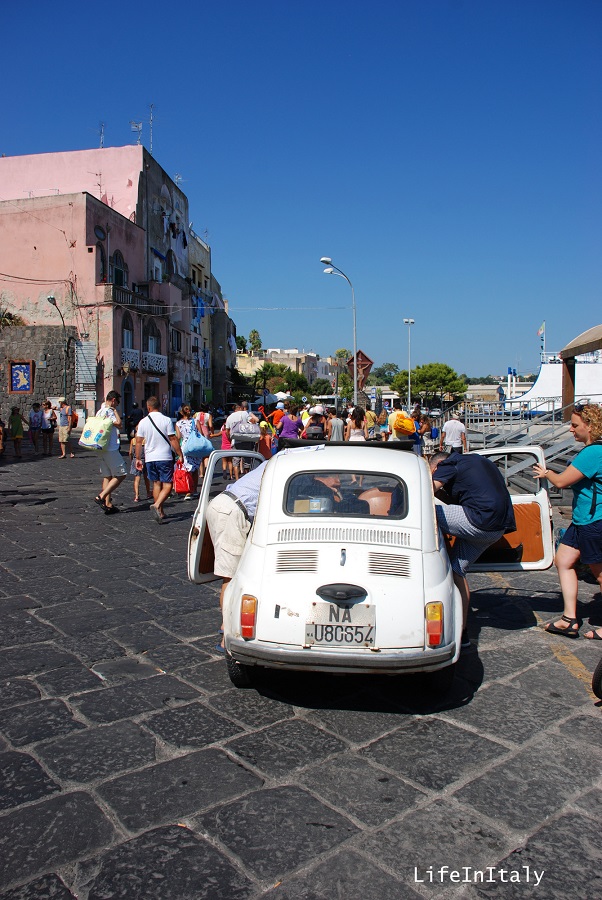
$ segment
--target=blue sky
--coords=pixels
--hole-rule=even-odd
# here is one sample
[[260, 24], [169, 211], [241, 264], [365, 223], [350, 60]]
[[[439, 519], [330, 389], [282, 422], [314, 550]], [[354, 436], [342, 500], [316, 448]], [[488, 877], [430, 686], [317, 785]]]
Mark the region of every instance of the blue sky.
[[171, 176], [181, 173], [195, 230], [211, 243], [214, 271], [229, 301], [239, 334], [257, 328], [266, 347], [300, 347], [326, 355], [353, 344], [350, 291], [343, 279], [324, 275], [319, 258], [328, 255], [353, 281], [357, 305], [358, 346], [376, 361], [407, 366], [407, 332], [402, 318], [412, 316], [412, 366], [438, 360], [470, 375], [503, 374], [509, 364], [526, 373], [538, 368], [538, 329], [545, 318], [547, 350], [557, 350], [600, 320], [602, 271], [601, 182], [602, 4], [597, 0], [356, 0], [222, 0], [217, 4], [118, 3], [108, 0], [101, 7], [68, 1], [52, 5], [37, 1], [3, 10], [3, 70], [5, 74], [0, 152], [10, 155], [99, 147], [98, 126], [104, 121], [106, 147], [136, 142], [128, 122], [144, 119], [143, 142], [149, 146], [148, 105], [155, 103], [154, 156]]

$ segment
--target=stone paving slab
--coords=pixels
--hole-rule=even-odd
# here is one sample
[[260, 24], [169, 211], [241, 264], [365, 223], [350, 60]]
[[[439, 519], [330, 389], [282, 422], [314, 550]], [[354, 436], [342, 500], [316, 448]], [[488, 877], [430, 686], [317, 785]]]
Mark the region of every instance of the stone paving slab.
[[[107, 519], [90, 500], [100, 481], [93, 453], [82, 453], [66, 467], [52, 458], [16, 464], [0, 459], [0, 536], [6, 551], [0, 563], [0, 896], [15, 900], [136, 898], [252, 900], [263, 897], [317, 900], [398, 900], [433, 897], [531, 896], [532, 885], [429, 883], [427, 867], [533, 867], [547, 870], [536, 897], [600, 898], [599, 825], [602, 814], [602, 710], [588, 690], [592, 671], [600, 657], [600, 647], [584, 640], [570, 641], [544, 634], [541, 624], [562, 611], [556, 572], [471, 575], [471, 649], [461, 656], [453, 689], [444, 697], [433, 696], [419, 677], [326, 676], [265, 671], [251, 691], [234, 689], [217, 650], [219, 583], [194, 587], [186, 579], [185, 550], [192, 506], [179, 501], [168, 503], [169, 524], [158, 529], [144, 504], [132, 504], [129, 484], [115, 494], [122, 514]], [[579, 611], [585, 620], [602, 625], [602, 597], [595, 586], [581, 580]], [[44, 566], [44, 584], [31, 581], [31, 566]]]
[[108, 897], [125, 900], [147, 900], [151, 897], [160, 900], [179, 898], [183, 900], [212, 900], [217, 897], [245, 900], [253, 894], [253, 882], [242, 874], [213, 846], [185, 827], [170, 826], [145, 832], [139, 837], [124, 843], [93, 861], [97, 864], [98, 872], [84, 884], [88, 900], [104, 900]]
[[331, 849], [355, 834], [357, 829], [351, 822], [321, 803], [311, 795], [295, 787], [284, 787], [257, 791], [241, 801], [236, 801], [198, 818], [197, 825], [229, 848], [257, 877], [277, 881], [288, 871], [306, 863], [325, 851]]
[[25, 882], [31, 880], [36, 875], [55, 871], [57, 867], [87, 856], [112, 842], [115, 833], [112, 825], [88, 793], [76, 792], [45, 800], [33, 806], [25, 806], [0, 817], [0, 890], [17, 881]]
[[98, 790], [98, 794], [114, 811], [123, 824], [132, 832], [180, 819], [261, 785], [261, 780], [226, 756], [222, 751], [209, 749], [191, 753], [173, 760], [166, 761], [105, 783]]

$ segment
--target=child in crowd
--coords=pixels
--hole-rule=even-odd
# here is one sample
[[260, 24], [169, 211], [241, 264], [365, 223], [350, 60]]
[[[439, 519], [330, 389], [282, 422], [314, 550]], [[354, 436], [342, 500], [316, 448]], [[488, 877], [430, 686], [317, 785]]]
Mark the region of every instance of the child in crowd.
[[258, 449], [259, 451], [265, 459], [270, 459], [272, 455], [272, 434], [269, 428], [268, 422], [264, 420], [260, 422], [260, 438], [258, 444]]
[[131, 461], [130, 470], [130, 475], [134, 475], [134, 501], [139, 502], [140, 498], [139, 493], [141, 476], [144, 477], [147, 499], [153, 499], [151, 486], [146, 471], [144, 447], [144, 438], [141, 450], [140, 458], [143, 464], [142, 470], [138, 470], [136, 466], [136, 438], [137, 426], [133, 437], [130, 442], [129, 455]]
[[[234, 480], [233, 457], [222, 457], [222, 472], [224, 480]], [[225, 421], [219, 432], [210, 435], [211, 438], [216, 438], [221, 436], [221, 450], [232, 450], [232, 445], [226, 431]]]

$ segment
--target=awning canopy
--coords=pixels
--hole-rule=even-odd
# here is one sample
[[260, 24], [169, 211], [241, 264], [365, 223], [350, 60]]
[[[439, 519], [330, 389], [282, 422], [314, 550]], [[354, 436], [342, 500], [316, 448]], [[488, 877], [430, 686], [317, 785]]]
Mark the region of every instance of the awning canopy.
[[561, 359], [566, 360], [582, 354], [602, 349], [602, 324], [593, 327], [573, 339], [560, 353]]

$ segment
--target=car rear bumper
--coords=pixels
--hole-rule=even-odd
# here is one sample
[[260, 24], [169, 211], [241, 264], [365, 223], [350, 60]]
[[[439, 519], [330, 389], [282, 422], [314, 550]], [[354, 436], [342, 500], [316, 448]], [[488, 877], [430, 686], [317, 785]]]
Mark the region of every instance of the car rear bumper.
[[226, 649], [235, 660], [245, 665], [257, 665], [272, 668], [283, 668], [299, 670], [347, 673], [400, 674], [406, 672], [426, 672], [436, 670], [452, 663], [456, 656], [456, 643], [452, 642], [444, 647], [431, 650], [424, 649], [363, 651], [327, 650], [313, 648], [299, 649], [290, 649], [264, 643], [263, 644], [227, 636], [225, 640]]

